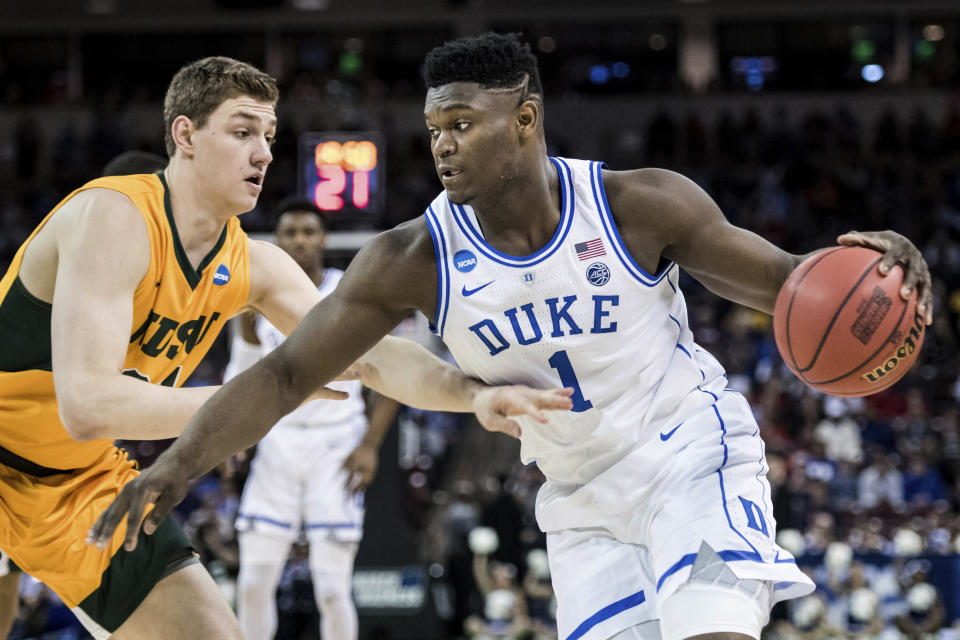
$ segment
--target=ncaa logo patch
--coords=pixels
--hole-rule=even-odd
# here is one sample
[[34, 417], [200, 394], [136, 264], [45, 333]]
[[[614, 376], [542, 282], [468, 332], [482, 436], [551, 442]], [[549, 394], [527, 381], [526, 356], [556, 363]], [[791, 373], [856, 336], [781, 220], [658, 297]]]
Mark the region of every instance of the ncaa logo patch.
[[229, 282], [230, 278], [230, 272], [226, 265], [220, 264], [213, 276], [213, 284], [220, 286], [224, 285]]
[[454, 254], [453, 259], [454, 265], [457, 270], [463, 273], [471, 272], [477, 265], [477, 258], [470, 250], [460, 250]]
[[586, 272], [586, 277], [589, 283], [595, 286], [603, 286], [610, 280], [611, 274], [607, 266], [601, 262], [596, 262], [588, 265]]

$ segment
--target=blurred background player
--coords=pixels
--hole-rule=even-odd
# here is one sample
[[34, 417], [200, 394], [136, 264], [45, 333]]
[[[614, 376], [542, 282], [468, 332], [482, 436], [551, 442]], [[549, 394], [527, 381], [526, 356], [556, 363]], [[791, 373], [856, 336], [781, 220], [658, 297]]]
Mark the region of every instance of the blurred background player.
[[[357, 613], [351, 597], [351, 578], [354, 559], [361, 538], [364, 511], [363, 491], [376, 474], [378, 447], [397, 412], [398, 403], [378, 394], [371, 402], [369, 425], [360, 381], [334, 383], [336, 387], [351, 394], [346, 401], [313, 400], [286, 416], [259, 442], [244, 489], [236, 524], [239, 538], [238, 617], [247, 640], [270, 640], [277, 629], [276, 590], [293, 543], [304, 536], [309, 544], [309, 562], [315, 598], [321, 617], [321, 637], [348, 640], [357, 638]], [[344, 272], [324, 266], [324, 249], [326, 245], [325, 214], [307, 199], [287, 198], [275, 208], [276, 243], [299, 264], [324, 297], [334, 290]], [[280, 344], [286, 336], [260, 315], [246, 314], [240, 318], [241, 329], [235, 333], [224, 379], [230, 379]]]

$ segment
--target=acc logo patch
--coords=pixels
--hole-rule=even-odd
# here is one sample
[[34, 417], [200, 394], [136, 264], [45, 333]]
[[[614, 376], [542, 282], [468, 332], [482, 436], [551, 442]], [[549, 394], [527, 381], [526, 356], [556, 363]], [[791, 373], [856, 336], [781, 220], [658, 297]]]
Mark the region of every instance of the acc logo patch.
[[470, 250], [460, 250], [454, 254], [453, 259], [454, 265], [457, 270], [464, 273], [472, 271], [477, 266], [477, 258]]
[[586, 272], [586, 277], [589, 283], [595, 286], [603, 286], [610, 280], [611, 274], [607, 266], [601, 262], [596, 262], [588, 265]]
[[213, 276], [213, 284], [220, 286], [225, 285], [230, 279], [230, 272], [226, 265], [220, 264]]

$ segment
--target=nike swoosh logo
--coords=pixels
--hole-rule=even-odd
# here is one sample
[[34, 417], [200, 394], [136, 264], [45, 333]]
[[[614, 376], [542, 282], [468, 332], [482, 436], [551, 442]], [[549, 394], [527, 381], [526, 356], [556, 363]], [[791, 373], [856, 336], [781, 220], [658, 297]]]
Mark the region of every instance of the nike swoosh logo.
[[464, 285], [461, 292], [464, 297], [469, 297], [483, 289], [496, 281], [493, 280], [473, 289], [469, 289]]
[[683, 422], [682, 422], [671, 430], [665, 434], [661, 432], [659, 435], [662, 441], [666, 441], [682, 426]]

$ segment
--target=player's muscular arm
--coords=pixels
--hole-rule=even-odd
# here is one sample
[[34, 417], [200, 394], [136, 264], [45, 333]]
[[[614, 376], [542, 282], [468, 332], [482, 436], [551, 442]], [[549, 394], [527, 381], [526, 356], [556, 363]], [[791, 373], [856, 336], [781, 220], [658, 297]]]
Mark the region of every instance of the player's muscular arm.
[[[420, 218], [380, 235], [360, 251], [334, 292], [317, 304], [282, 344], [254, 366], [230, 381], [200, 409], [174, 444], [152, 466], [126, 487], [89, 532], [88, 543], [104, 547], [124, 516], [129, 526], [125, 546], [129, 551], [135, 548], [140, 521], [146, 534], [152, 533], [177, 502], [186, 494], [189, 481], [214, 467], [231, 453], [244, 449], [263, 436], [278, 419], [294, 408], [316, 388], [330, 380], [378, 342], [412, 308], [433, 316], [435, 301], [435, 274], [424, 220]], [[569, 409], [572, 389], [539, 391], [520, 386], [490, 388], [479, 386], [472, 405], [482, 423], [490, 430], [519, 430], [510, 416], [529, 415], [544, 423], [543, 409]], [[152, 502], [153, 510], [143, 519], [146, 509]]]
[[[417, 220], [385, 234], [373, 251], [364, 251], [355, 259], [333, 295], [344, 304], [367, 305], [388, 313], [392, 319], [383, 334], [393, 328], [409, 309], [419, 309], [428, 317], [434, 314], [436, 282], [433, 247], [423, 221]], [[413, 341], [386, 335], [358, 359], [356, 370], [365, 385], [388, 397], [418, 408], [441, 411], [471, 412], [477, 392], [486, 388]], [[258, 309], [278, 328], [289, 335], [298, 323], [321, 298], [312, 282], [285, 252], [267, 243], [251, 243], [252, 272], [256, 274], [251, 286], [251, 306]]]
[[149, 240], [143, 218], [126, 196], [110, 190], [95, 189], [79, 193], [58, 211], [50, 222], [57, 259], [51, 323], [52, 366], [61, 419], [71, 436], [79, 441], [101, 438], [159, 439], [177, 436], [193, 414], [215, 389], [206, 388], [174, 389], [140, 381], [122, 374], [132, 323], [132, 303], [134, 292], [147, 270], [150, 258]]
[[714, 201], [692, 181], [674, 172], [657, 169], [642, 169], [628, 172], [604, 172], [604, 182], [611, 208], [628, 249], [648, 272], [653, 273], [660, 258], [672, 260], [716, 294], [728, 299], [771, 314], [779, 289], [792, 270], [803, 259], [778, 248], [756, 234], [730, 224]]
[[[201, 409], [189, 427], [168, 452], [170, 458], [192, 477], [203, 473], [231, 453], [248, 447], [262, 437], [274, 423], [304, 400], [311, 392], [335, 377], [380, 340], [405, 314], [409, 308], [417, 306], [416, 287], [410, 284], [419, 275], [415, 259], [410, 265], [409, 247], [396, 230], [380, 235], [360, 251], [334, 292], [315, 305], [280, 346], [252, 367], [232, 380]], [[296, 322], [295, 313], [277, 313], [273, 293], [252, 302], [283, 332]]]

